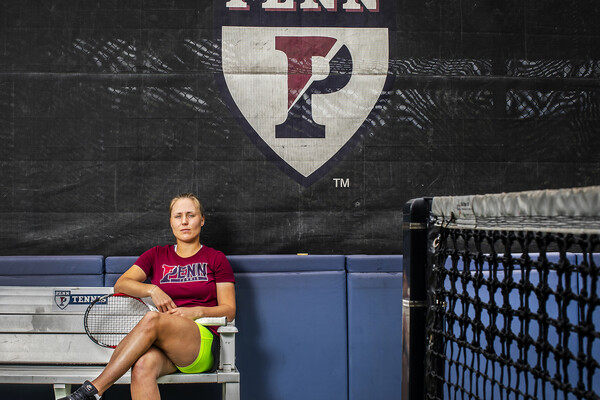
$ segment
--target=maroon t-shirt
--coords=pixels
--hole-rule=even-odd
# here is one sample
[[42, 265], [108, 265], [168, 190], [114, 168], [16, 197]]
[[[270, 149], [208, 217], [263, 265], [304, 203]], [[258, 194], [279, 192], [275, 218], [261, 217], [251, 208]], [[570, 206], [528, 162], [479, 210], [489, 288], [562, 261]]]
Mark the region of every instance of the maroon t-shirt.
[[178, 307], [185, 307], [202, 306], [209, 307], [218, 305], [217, 300], [216, 283], [225, 282], [235, 282], [231, 266], [223, 253], [214, 249], [204, 246], [193, 256], [186, 258], [182, 258], [176, 253], [173, 245], [153, 247], [142, 254], [135, 263], [143, 270], [153, 283], [169, 295]]

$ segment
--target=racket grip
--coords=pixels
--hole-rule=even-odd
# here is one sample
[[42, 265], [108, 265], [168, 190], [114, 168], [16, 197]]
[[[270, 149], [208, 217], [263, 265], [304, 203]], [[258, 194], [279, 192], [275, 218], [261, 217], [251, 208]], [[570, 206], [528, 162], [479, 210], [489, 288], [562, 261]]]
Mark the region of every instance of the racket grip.
[[148, 307], [150, 311], [158, 311], [157, 307], [154, 304], [151, 297], [147, 296], [149, 297], [144, 297], [140, 299], [148, 306]]

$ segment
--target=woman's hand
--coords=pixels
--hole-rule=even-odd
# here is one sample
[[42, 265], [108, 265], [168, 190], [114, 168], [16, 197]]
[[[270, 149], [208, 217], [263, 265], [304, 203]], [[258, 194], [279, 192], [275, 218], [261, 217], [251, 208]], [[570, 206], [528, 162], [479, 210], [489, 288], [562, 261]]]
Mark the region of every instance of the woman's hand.
[[161, 312], [169, 312], [170, 310], [177, 309], [177, 307], [173, 301], [162, 289], [155, 285], [151, 290], [150, 288], [149, 294], [153, 302], [157, 309]]
[[169, 310], [169, 311], [165, 312], [172, 315], [175, 315], [194, 320], [200, 318], [201, 316], [200, 317], [198, 310], [202, 307], [178, 307]]
[[172, 299], [162, 290], [156, 285], [145, 283], [147, 277], [144, 271], [137, 265], [133, 265], [120, 277], [115, 284], [114, 289], [115, 293], [124, 293], [133, 296], [142, 298], [145, 297], [151, 297], [155, 305], [160, 312], [165, 312], [176, 307], [176, 306]]

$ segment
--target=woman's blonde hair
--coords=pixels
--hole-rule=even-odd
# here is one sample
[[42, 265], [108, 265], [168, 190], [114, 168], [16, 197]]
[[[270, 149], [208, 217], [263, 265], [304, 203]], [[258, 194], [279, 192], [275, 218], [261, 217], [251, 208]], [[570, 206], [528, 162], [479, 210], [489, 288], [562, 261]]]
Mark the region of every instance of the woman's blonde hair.
[[169, 208], [169, 217], [171, 217], [172, 212], [174, 205], [178, 200], [182, 199], [187, 198], [192, 200], [199, 211], [201, 216], [204, 218], [205, 216], [205, 212], [203, 207], [200, 201], [195, 194], [191, 193], [184, 193], [178, 195], [172, 199]]

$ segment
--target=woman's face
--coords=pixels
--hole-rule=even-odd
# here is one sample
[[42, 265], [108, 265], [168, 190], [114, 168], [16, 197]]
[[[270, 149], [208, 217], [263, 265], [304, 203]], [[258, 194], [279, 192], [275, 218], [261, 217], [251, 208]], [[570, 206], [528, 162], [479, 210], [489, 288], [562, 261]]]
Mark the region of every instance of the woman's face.
[[171, 228], [174, 235], [177, 240], [183, 242], [188, 242], [198, 241], [202, 226], [204, 225], [204, 219], [199, 210], [192, 199], [186, 198], [181, 198], [174, 203], [170, 219]]

